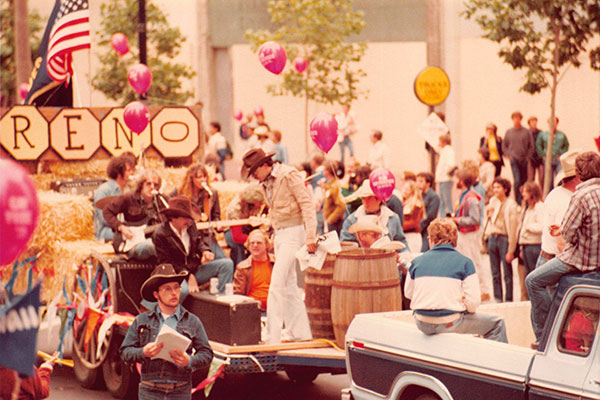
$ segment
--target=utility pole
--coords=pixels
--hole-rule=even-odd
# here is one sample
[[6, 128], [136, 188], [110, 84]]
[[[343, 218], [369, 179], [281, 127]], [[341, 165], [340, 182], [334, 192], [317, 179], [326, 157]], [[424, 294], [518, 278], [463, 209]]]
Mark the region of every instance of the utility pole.
[[[441, 4], [440, 0], [426, 0], [426, 56], [427, 66], [434, 66], [442, 68], [442, 52], [441, 31], [440, 27], [441, 23]], [[435, 174], [436, 162], [436, 154], [433, 148], [426, 143], [426, 148], [430, 155], [430, 168], [432, 173]], [[435, 111], [435, 106], [428, 106], [428, 115]], [[439, 106], [443, 108], [443, 104]]]
[[27, 0], [14, 0], [14, 12], [15, 52], [16, 80], [15, 103], [21, 103], [22, 99], [20, 98], [18, 88], [21, 83], [28, 83], [32, 68], [31, 52], [29, 42], [30, 33], [29, 24]]
[[[139, 54], [139, 62], [142, 64], [147, 65], [147, 55], [146, 32], [146, 0], [138, 0], [138, 32]], [[142, 100], [146, 99], [146, 94], [140, 94], [140, 99]]]

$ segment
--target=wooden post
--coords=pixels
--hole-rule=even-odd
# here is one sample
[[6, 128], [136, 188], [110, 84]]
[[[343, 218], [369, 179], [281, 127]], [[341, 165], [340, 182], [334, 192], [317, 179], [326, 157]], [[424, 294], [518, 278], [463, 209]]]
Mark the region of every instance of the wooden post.
[[21, 100], [18, 88], [21, 83], [28, 83], [32, 68], [31, 52], [29, 42], [30, 33], [29, 24], [27, 0], [14, 0], [14, 20], [15, 42], [16, 85], [15, 98], [15, 103], [21, 103]]
[[[440, 14], [441, 8], [440, 0], [426, 0], [426, 28], [427, 26], [426, 40], [427, 66], [433, 66], [442, 67], [442, 47], [440, 26], [441, 22], [441, 18]], [[436, 154], [433, 148], [426, 143], [426, 149], [428, 150], [430, 157], [430, 165], [431, 173], [435, 175], [436, 159]], [[435, 106], [428, 106], [428, 115], [435, 111]]]

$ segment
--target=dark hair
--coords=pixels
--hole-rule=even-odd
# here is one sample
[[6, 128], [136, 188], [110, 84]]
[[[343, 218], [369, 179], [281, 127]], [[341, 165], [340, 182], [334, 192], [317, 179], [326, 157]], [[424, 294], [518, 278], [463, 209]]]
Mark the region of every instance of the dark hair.
[[111, 159], [107, 167], [107, 174], [110, 179], [116, 180], [120, 176], [124, 176], [128, 164], [132, 165], [131, 164], [127, 156], [121, 155]]
[[403, 171], [403, 176], [405, 181], [416, 181], [416, 175], [414, 172], [406, 170], [407, 171]]
[[576, 174], [582, 182], [595, 178], [600, 178], [600, 155], [594, 152], [589, 151], [578, 155], [575, 161], [576, 170]]
[[445, 122], [446, 118], [446, 116], [444, 112], [440, 111], [437, 111], [435, 112], [438, 117], [444, 122]]
[[300, 171], [304, 171], [308, 177], [309, 176], [312, 175], [312, 168], [310, 167], [310, 163], [306, 161], [296, 165], [296, 169], [297, 169]]
[[375, 137], [378, 141], [382, 140], [382, 136], [383, 136], [382, 132], [379, 130], [374, 130], [372, 133], [373, 137]]
[[498, 177], [493, 180], [492, 185], [497, 183], [503, 187], [505, 194], [508, 197], [510, 195], [512, 184], [511, 186], [511, 182], [504, 178]]
[[323, 163], [325, 159], [325, 158], [322, 152], [316, 152], [312, 155], [311, 160], [311, 161], [315, 162], [318, 166], [321, 166]]
[[275, 139], [279, 142], [281, 141], [282, 137], [282, 133], [278, 130], [273, 130], [272, 133]]
[[221, 127], [220, 123], [216, 121], [212, 121], [211, 123], [210, 121], [210, 125], [218, 131], [220, 132], [221, 131]]
[[448, 144], [446, 145], [451, 145], [452, 139], [451, 141], [451, 137], [449, 133], [447, 133], [439, 136], [439, 140], [443, 143]]
[[124, 157], [131, 166], [134, 168], [137, 163], [137, 158], [133, 152], [131, 151], [126, 151], [120, 155], [120, 157]]
[[417, 177], [421, 177], [422, 178], [432, 187], [434, 186], [434, 175], [428, 172], [421, 172], [417, 174]]
[[464, 184], [466, 188], [470, 188], [476, 182], [476, 178], [470, 170], [466, 168], [462, 168], [464, 169], [459, 169], [456, 173], [458, 179]]
[[516, 116], [520, 117], [521, 120], [523, 117], [521, 112], [520, 111], [516, 111], [511, 114], [511, 119], [515, 117]]
[[542, 192], [540, 187], [537, 183], [533, 182], [527, 182], [522, 186], [521, 190], [525, 192], [529, 193], [534, 204], [542, 200]]
[[488, 148], [484, 147], [482, 147], [478, 149], [478, 153], [481, 154], [481, 155], [485, 161], [489, 161], [490, 156], [490, 152]]

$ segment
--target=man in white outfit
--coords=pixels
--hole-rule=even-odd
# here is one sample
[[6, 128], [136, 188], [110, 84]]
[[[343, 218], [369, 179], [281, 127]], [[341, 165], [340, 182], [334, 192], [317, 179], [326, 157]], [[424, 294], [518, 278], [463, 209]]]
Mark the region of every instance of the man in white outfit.
[[283, 324], [291, 335], [291, 340], [306, 340], [312, 338], [305, 306], [297, 284], [296, 268], [297, 262], [296, 253], [305, 243], [309, 252], [315, 252], [318, 246], [316, 242], [316, 212], [309, 192], [299, 171], [292, 167], [274, 162], [272, 156], [276, 153], [266, 153], [261, 149], [251, 149], [243, 157], [241, 175], [246, 180], [250, 175], [261, 183], [265, 191], [272, 223], [275, 230], [274, 240], [275, 250], [275, 263], [273, 267], [267, 302], [267, 317], [268, 343], [280, 343]]
[[368, 165], [369, 164], [372, 169], [380, 168], [389, 168], [389, 149], [387, 145], [382, 141], [382, 132], [378, 130], [374, 130], [371, 134], [370, 139], [373, 146], [370, 152]]

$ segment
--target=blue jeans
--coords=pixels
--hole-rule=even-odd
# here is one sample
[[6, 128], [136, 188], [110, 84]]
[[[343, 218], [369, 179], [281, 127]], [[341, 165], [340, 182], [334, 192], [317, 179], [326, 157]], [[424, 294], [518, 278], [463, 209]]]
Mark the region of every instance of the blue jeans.
[[156, 256], [156, 252], [152, 239], [147, 239], [139, 243], [132, 249], [127, 253], [127, 258], [143, 261], [147, 260]]
[[345, 161], [345, 150], [346, 146], [349, 150], [350, 156], [354, 157], [354, 153], [353, 144], [349, 136], [345, 136], [343, 140], [339, 143], [341, 154], [341, 161], [343, 165]]
[[230, 257], [234, 264], [234, 268], [242, 261], [247, 257], [247, 251], [244, 244], [235, 242], [232, 235], [231, 230], [227, 230], [224, 235], [226, 242], [230, 249]]
[[533, 271], [536, 267], [539, 257], [541, 250], [541, 244], [525, 244], [521, 246], [523, 255], [523, 261], [526, 268], [527, 275], [528, 274]]
[[539, 255], [535, 266], [536, 270], [538, 268], [542, 265], [549, 261], [550, 260], [542, 256], [540, 251], [540, 255]]
[[561, 277], [566, 274], [577, 271], [575, 268], [562, 262], [559, 258], [556, 257], [537, 268], [527, 276], [525, 281], [528, 294], [531, 304], [531, 316], [532, 326], [537, 340], [539, 340], [543, 332], [544, 325], [551, 305], [552, 297], [547, 288], [558, 283]]
[[493, 282], [493, 290], [496, 301], [501, 302], [503, 301], [503, 293], [500, 266], [502, 264], [506, 294], [505, 301], [513, 301], [513, 279], [512, 266], [507, 262], [505, 257], [508, 250], [508, 237], [504, 235], [491, 234], [488, 243], [488, 250]]
[[451, 332], [458, 333], [465, 333], [481, 335], [484, 338], [501, 342], [508, 343], [505, 324], [503, 318], [498, 315], [486, 313], [478, 313], [472, 313], [462, 314], [459, 318], [451, 323], [445, 324], [434, 324], [420, 321], [415, 318], [416, 326], [424, 333], [428, 335]]
[[185, 385], [172, 389], [165, 389], [153, 387], [148, 386], [140, 382], [138, 392], [138, 396], [139, 400], [189, 400], [192, 398], [191, 393], [191, 384]]
[[[219, 280], [218, 287], [219, 293], [224, 293], [226, 284], [232, 282], [233, 278], [233, 261], [227, 258], [223, 258], [221, 259], [216, 259], [199, 266], [195, 274], [198, 285], [208, 282], [213, 277], [217, 277]], [[186, 280], [184, 280], [181, 285], [180, 303], [182, 303], [189, 293], [189, 287]]]
[[445, 217], [448, 213], [453, 215], [452, 194], [453, 181], [449, 181], [447, 182], [439, 182], [439, 193], [441, 201], [439, 211], [440, 209], [440, 217]]
[[528, 173], [528, 160], [521, 160], [511, 159], [511, 168], [513, 173], [514, 183], [514, 187], [515, 199], [520, 206], [522, 201], [522, 196], [520, 190], [521, 186], [527, 181]]

